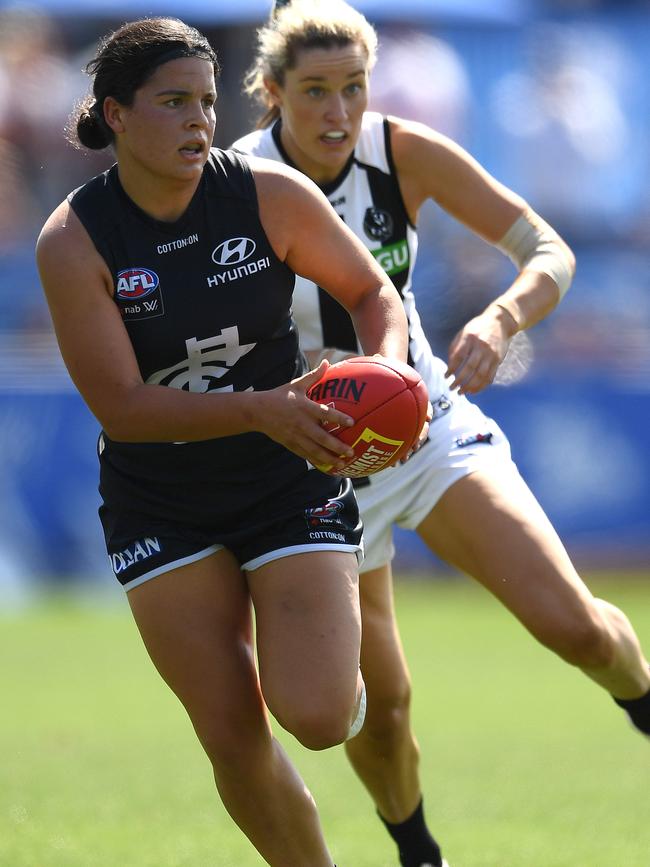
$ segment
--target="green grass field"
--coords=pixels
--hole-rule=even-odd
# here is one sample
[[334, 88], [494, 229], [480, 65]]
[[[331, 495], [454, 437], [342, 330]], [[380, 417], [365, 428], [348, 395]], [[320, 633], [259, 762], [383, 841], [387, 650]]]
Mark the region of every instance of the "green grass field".
[[[397, 606], [414, 682], [414, 722], [422, 751], [422, 775], [429, 821], [452, 867], [650, 867], [650, 744], [628, 727], [620, 710], [598, 688], [530, 640], [522, 628], [483, 591], [464, 579], [431, 583], [404, 581], [397, 588]], [[0, 866], [5, 867], [257, 867], [263, 863], [229, 819], [214, 792], [210, 770], [180, 705], [152, 670], [125, 604], [98, 607], [69, 600], [50, 601], [0, 620], [1, 697], [0, 728]], [[348, 767], [341, 749], [312, 754], [281, 735], [317, 799], [330, 845], [340, 867], [398, 867], [394, 848], [375, 816], [370, 802]], [[591, 580], [594, 591], [623, 607], [650, 649], [650, 577]]]

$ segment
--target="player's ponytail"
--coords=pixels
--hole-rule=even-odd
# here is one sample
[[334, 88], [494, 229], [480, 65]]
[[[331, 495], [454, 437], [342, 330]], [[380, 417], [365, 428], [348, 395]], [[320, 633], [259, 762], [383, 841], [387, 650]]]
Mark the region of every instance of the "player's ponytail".
[[113, 137], [112, 132], [105, 121], [101, 109], [95, 101], [93, 97], [89, 95], [75, 110], [66, 130], [67, 139], [77, 147], [79, 143], [90, 150], [101, 150], [107, 147], [112, 143]]

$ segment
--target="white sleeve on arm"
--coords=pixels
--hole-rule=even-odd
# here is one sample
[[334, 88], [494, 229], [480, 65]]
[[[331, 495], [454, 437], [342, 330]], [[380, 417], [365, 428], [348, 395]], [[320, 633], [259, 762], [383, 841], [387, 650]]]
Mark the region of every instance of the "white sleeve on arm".
[[574, 264], [570, 252], [555, 230], [533, 211], [529, 208], [515, 222], [495, 246], [508, 256], [521, 272], [526, 269], [546, 274], [557, 284], [562, 299], [571, 284], [574, 272]]

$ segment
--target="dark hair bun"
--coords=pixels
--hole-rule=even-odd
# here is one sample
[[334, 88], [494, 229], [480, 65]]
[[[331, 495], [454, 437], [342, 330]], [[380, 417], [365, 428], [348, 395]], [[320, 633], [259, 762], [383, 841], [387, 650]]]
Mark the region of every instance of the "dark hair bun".
[[105, 148], [111, 143], [111, 139], [107, 132], [106, 126], [96, 110], [87, 108], [83, 108], [80, 112], [76, 125], [77, 136], [82, 145], [92, 150], [100, 150]]

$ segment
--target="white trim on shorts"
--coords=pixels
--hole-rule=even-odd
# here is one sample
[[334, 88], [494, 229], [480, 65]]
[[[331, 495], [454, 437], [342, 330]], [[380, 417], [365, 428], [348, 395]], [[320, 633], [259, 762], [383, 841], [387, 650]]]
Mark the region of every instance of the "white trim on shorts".
[[[430, 428], [429, 442], [403, 464], [383, 470], [370, 480], [370, 484], [355, 491], [364, 528], [366, 555], [361, 572], [370, 571], [390, 563], [395, 554], [393, 539], [393, 525], [414, 531], [431, 511], [445, 492], [459, 480], [481, 469], [503, 468], [516, 468], [511, 455], [508, 439], [495, 421], [484, 414], [480, 408], [462, 395], [445, 393], [451, 404], [450, 410], [432, 421]], [[456, 438], [490, 431], [492, 435], [491, 442], [461, 446], [456, 442]]]
[[165, 564], [142, 575], [122, 585], [126, 592], [164, 573], [200, 560], [205, 558], [223, 549], [224, 545], [216, 544], [193, 554]]
[[316, 544], [304, 544], [284, 547], [267, 552], [242, 564], [241, 568], [247, 571], [253, 571], [264, 565], [281, 558], [302, 553], [311, 553], [315, 551], [340, 551], [356, 554], [358, 566], [360, 567], [364, 556], [363, 542], [359, 545], [328, 543], [320, 543]]

